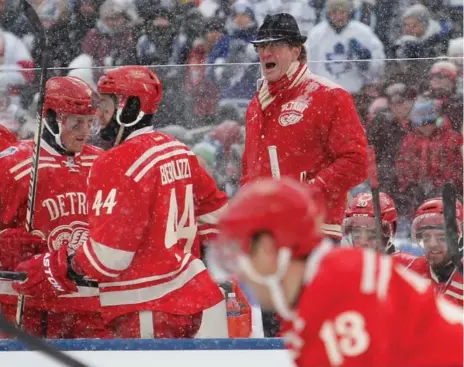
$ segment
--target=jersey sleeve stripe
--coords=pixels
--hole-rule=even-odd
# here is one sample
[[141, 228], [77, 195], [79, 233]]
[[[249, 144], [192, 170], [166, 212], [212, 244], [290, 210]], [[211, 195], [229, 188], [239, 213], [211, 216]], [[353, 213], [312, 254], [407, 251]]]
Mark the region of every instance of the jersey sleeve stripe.
[[216, 234], [218, 234], [221, 232], [217, 229], [213, 228], [210, 228], [202, 230], [200, 229], [198, 232], [199, 235]]
[[80, 166], [91, 167], [93, 166], [93, 162], [84, 162], [80, 164], [82, 165]]
[[137, 304], [158, 299], [181, 288], [195, 277], [206, 269], [201, 260], [195, 259], [189, 263], [187, 268], [176, 277], [169, 281], [147, 287], [125, 290], [101, 291], [100, 296], [100, 301], [102, 306], [124, 305]]
[[109, 277], [116, 277], [120, 274], [118, 273], [112, 273], [108, 272], [101, 267], [97, 262], [91, 252], [88, 246], [88, 240], [83, 246], [83, 251], [87, 258], [90, 263], [93, 267], [95, 269], [102, 274]]
[[189, 263], [189, 261], [191, 258], [191, 254], [186, 254], [179, 268], [174, 271], [164, 274], [130, 280], [125, 281], [113, 282], [103, 283], [99, 283], [101, 289], [102, 288], [118, 287], [125, 286], [129, 286], [157, 281], [171, 277], [175, 276], [183, 271]]
[[[8, 171], [11, 173], [13, 173], [17, 171], [23, 167], [29, 164], [32, 164], [32, 158], [29, 158], [19, 163], [13, 167]], [[54, 161], [56, 160], [52, 157], [44, 157], [40, 156], [39, 159], [41, 161]]]
[[227, 204], [212, 212], [197, 216], [197, 221], [199, 225], [204, 224], [210, 224], [214, 225], [218, 223], [218, 219], [219, 217], [226, 208]]
[[156, 146], [148, 150], [139, 157], [131, 166], [126, 172], [125, 175], [129, 177], [148, 159], [154, 154], [169, 148], [176, 147], [187, 147], [182, 143], [178, 141], [174, 141], [172, 142], [167, 143], [157, 146]]
[[461, 294], [459, 294], [455, 292], [450, 290], [447, 290], [443, 293], [449, 295], [450, 295], [450, 296], [460, 300], [464, 300], [464, 296]]
[[90, 156], [80, 156], [80, 159], [85, 160], [94, 160], [99, 156], [97, 155], [92, 155]]
[[137, 175], [134, 179], [135, 182], [139, 182], [148, 171], [152, 168], [159, 162], [168, 158], [183, 154], [192, 155], [194, 155], [194, 153], [188, 150], [184, 149], [180, 149], [178, 150], [172, 151], [157, 157], [154, 159], [143, 168]]
[[369, 249], [364, 251], [363, 252], [363, 266], [361, 278], [361, 292], [365, 294], [371, 294], [375, 292], [376, 280], [376, 274], [377, 256], [375, 251]]
[[377, 285], [377, 295], [380, 300], [386, 300], [388, 291], [389, 283], [391, 278], [392, 272], [392, 259], [388, 256], [381, 256], [379, 264], [379, 273]]
[[90, 237], [90, 242], [94, 253], [98, 262], [102, 264], [106, 268], [110, 270], [122, 271], [128, 268], [132, 261], [134, 256], [135, 252], [128, 251], [112, 248], [97, 242]]
[[461, 283], [455, 281], [451, 281], [450, 285], [458, 289], [463, 290], [464, 290], [464, 285]]
[[[32, 172], [32, 167], [31, 167], [14, 176], [14, 180], [18, 181], [19, 180]], [[61, 167], [60, 164], [54, 164], [44, 163], [38, 165], [38, 169], [45, 168], [59, 168]]]

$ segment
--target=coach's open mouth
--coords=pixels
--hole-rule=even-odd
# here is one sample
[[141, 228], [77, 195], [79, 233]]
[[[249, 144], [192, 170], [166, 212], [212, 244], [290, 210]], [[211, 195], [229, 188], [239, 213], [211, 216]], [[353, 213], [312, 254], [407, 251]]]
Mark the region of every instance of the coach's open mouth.
[[276, 63], [270, 62], [266, 63], [265, 62], [265, 67], [268, 71], [269, 70], [273, 69], [276, 65]]

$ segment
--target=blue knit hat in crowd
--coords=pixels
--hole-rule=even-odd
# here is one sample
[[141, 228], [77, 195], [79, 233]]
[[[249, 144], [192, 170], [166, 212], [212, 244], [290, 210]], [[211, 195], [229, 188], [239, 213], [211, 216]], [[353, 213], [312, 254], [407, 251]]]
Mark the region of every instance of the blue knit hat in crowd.
[[421, 98], [416, 100], [412, 108], [411, 113], [411, 119], [412, 127], [415, 128], [429, 124], [436, 123], [440, 116], [439, 114], [439, 110], [437, 101], [432, 99], [423, 99]]

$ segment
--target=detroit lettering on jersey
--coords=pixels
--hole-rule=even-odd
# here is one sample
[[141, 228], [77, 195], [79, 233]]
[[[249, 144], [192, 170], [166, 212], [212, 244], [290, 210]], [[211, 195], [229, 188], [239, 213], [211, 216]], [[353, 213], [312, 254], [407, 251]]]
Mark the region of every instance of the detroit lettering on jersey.
[[180, 180], [191, 177], [191, 170], [188, 158], [182, 158], [184, 159], [179, 159], [165, 163], [160, 166], [161, 181], [163, 185], [171, 183], [177, 180]]
[[88, 211], [86, 193], [82, 192], [66, 192], [68, 193], [56, 195], [54, 198], [48, 198], [42, 201], [42, 206], [47, 208], [50, 216], [50, 221], [54, 221], [62, 217], [66, 217], [70, 215], [87, 215]]

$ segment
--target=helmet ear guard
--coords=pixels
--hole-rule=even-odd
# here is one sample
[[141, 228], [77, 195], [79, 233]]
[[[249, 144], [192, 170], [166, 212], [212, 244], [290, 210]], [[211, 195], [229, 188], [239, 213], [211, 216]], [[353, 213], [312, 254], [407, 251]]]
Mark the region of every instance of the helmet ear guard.
[[146, 114], [141, 110], [141, 105], [139, 97], [130, 96], [132, 97], [121, 98], [116, 113], [116, 120], [120, 126], [129, 127], [136, 125]]

